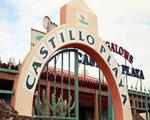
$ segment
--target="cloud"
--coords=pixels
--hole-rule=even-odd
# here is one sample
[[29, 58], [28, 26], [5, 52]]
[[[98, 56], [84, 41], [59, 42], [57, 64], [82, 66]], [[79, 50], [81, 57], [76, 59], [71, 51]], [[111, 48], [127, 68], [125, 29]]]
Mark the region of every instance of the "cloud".
[[[5, 0], [1, 5], [6, 7], [1, 7], [0, 10], [0, 15], [1, 13], [0, 20], [0, 37], [1, 35], [0, 44], [1, 42], [0, 57], [1, 55], [3, 61], [8, 61], [9, 59], [9, 57], [13, 57], [17, 59], [17, 62], [19, 59], [23, 60], [27, 53], [30, 49], [30, 41], [31, 37], [30, 32], [31, 28], [35, 28], [43, 31], [45, 30], [42, 25], [42, 21], [45, 15], [47, 15], [51, 17], [52, 21], [59, 23], [58, 17], [54, 17], [56, 16], [60, 16], [58, 15], [59, 9], [61, 4], [64, 4], [65, 1], [60, 3], [58, 1], [54, 0], [27, 0], [23, 1], [17, 0], [9, 0], [11, 1]], [[16, 18], [17, 16], [17, 20]]]
[[[134, 57], [134, 61], [133, 66], [143, 69], [147, 80], [150, 78], [150, 74], [149, 72], [150, 66], [149, 61], [150, 57], [149, 53], [150, 49], [150, 7], [150, 0], [123, 0], [125, 1], [119, 0], [95, 0], [93, 1], [89, 0], [85, 0], [85, 1], [97, 16], [98, 18], [99, 31], [99, 35], [103, 40], [107, 40], [111, 42], [114, 42], [128, 50]], [[30, 32], [31, 28], [39, 29], [40, 30], [45, 31], [42, 25], [42, 20], [45, 15], [50, 16], [51, 20], [59, 25], [59, 10], [62, 5], [70, 0], [5, 0], [6, 5], [5, 6], [5, 12], [7, 15], [7, 17], [3, 17], [4, 15], [4, 9], [0, 8], [0, 37], [1, 35], [0, 44], [0, 56], [3, 58], [8, 60], [11, 56], [15, 57], [17, 60], [19, 59], [23, 60], [25, 56], [30, 49], [30, 38], [31, 40]], [[146, 83], [149, 82], [145, 79]]]
[[[92, 9], [97, 16], [98, 16], [99, 34], [102, 39], [105, 40], [116, 43], [129, 51], [134, 57], [134, 62], [132, 66], [136, 68], [142, 69], [144, 72], [145, 78], [144, 82], [144, 86], [149, 87], [148, 82], [149, 77], [150, 79], [150, 66], [149, 62], [150, 56], [149, 54], [150, 48], [150, 1], [148, 0], [127, 0], [123, 1], [119, 0], [106, 0], [94, 1], [95, 3], [94, 2], [90, 0], [86, 0], [86, 2]], [[134, 81], [136, 84], [136, 79], [129, 77], [130, 81]], [[128, 65], [130, 66], [129, 62]]]
[[[95, 4], [94, 2], [90, 0], [86, 0], [86, 3], [91, 7], [94, 12], [98, 17], [99, 31], [99, 35], [104, 39], [102, 40], [106, 40], [117, 43], [118, 45], [123, 47], [129, 51], [134, 57], [134, 60], [133, 67], [141, 69], [144, 71], [145, 78], [144, 82], [144, 86], [149, 87], [148, 83], [149, 81], [148, 80], [150, 77], [149, 71], [150, 67], [149, 61], [150, 57], [149, 53], [150, 49], [150, 40], [149, 42], [150, 36], [150, 28], [149, 24], [150, 18], [150, 7], [147, 7], [150, 5], [150, 1], [144, 0], [139, 0], [138, 2], [135, 0], [130, 1], [130, 0], [123, 1], [117, 0], [111, 1], [113, 0], [107, 0], [103, 1], [103, 0], [99, 1], [95, 1]], [[129, 80], [132, 81], [136, 82], [138, 80], [130, 77]], [[130, 66], [129, 62], [128, 65]]]

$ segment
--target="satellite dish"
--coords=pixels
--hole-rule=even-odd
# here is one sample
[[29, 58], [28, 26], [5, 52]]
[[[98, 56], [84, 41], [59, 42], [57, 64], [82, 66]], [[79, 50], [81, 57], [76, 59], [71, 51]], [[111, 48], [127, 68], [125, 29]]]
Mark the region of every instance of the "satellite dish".
[[47, 16], [45, 16], [43, 20], [43, 25], [46, 30], [47, 30], [49, 25], [50, 25], [51, 21], [49, 17]]

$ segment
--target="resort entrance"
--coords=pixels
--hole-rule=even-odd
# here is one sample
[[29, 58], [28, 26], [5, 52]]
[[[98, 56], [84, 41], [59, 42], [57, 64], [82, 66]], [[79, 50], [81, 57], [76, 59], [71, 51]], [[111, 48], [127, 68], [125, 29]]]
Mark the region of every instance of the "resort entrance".
[[[63, 63], [65, 53], [61, 53], [60, 58], [63, 60], [60, 64], [60, 71], [57, 76], [56, 70], [57, 68], [56, 64], [57, 60], [55, 54], [59, 53], [62, 48], [65, 49], [72, 48], [81, 50], [90, 56], [97, 64], [101, 69], [107, 81], [112, 99], [114, 107], [114, 116], [115, 120], [128, 120], [132, 119], [129, 99], [128, 92], [123, 79], [121, 72], [117, 63], [114, 57], [107, 46], [99, 36], [98, 33], [97, 18], [89, 7], [85, 4], [83, 0], [73, 0], [61, 8], [60, 17], [60, 26], [48, 32], [33, 48], [27, 55], [23, 63], [16, 83], [15, 84], [14, 89], [16, 90], [14, 96], [12, 100], [12, 104], [19, 113], [23, 115], [31, 116], [33, 111], [33, 101], [35, 96], [35, 103], [36, 113], [39, 118], [43, 116], [42, 113], [46, 116], [45, 120], [49, 114], [50, 119], [74, 119], [79, 120], [79, 98], [78, 91], [81, 92], [78, 88], [80, 84], [78, 74], [78, 60], [77, 62], [78, 55], [77, 51], [73, 52], [76, 54], [72, 58], [74, 59], [74, 67], [68, 66]], [[47, 73], [49, 72], [49, 61], [53, 61], [54, 69], [51, 73], [55, 76], [51, 81], [49, 78], [49, 74], [45, 75], [46, 79], [43, 83], [46, 87], [44, 91], [41, 93], [40, 87], [37, 87], [38, 82], [41, 82], [40, 74], [44, 71]], [[45, 22], [46, 24], [47, 30], [50, 28], [48, 18]], [[94, 102], [98, 103], [98, 96], [94, 96]], [[99, 105], [95, 103], [96, 110], [94, 111], [98, 111], [98, 106]], [[44, 103], [44, 112], [41, 112], [42, 107]], [[73, 76], [73, 84], [69, 79]], [[67, 66], [67, 71], [65, 74], [65, 66]], [[92, 85], [87, 82], [85, 86]], [[69, 72], [73, 67], [73, 73]], [[97, 112], [95, 112], [94, 115], [98, 117]], [[52, 85], [52, 89], [47, 86], [51, 85]], [[66, 61], [69, 61], [69, 56]], [[67, 62], [68, 65], [72, 65], [71, 64]], [[65, 81], [67, 84], [65, 87]], [[58, 90], [57, 87], [61, 87]], [[58, 79], [60, 82], [57, 83]], [[86, 93], [87, 90], [84, 89]], [[95, 119], [98, 120], [98, 118]]]
[[[121, 72], [118, 65], [113, 56], [109, 50], [99, 37], [95, 34], [89, 31], [83, 27], [74, 26], [66, 25], [62, 25], [61, 27], [57, 28], [53, 31], [48, 33], [41, 42], [38, 43], [30, 52], [25, 59], [22, 66], [18, 79], [19, 79], [16, 87], [16, 91], [14, 95], [14, 105], [17, 110], [22, 114], [31, 115], [32, 113], [32, 107], [33, 99], [38, 81], [43, 70], [44, 68], [47, 72], [48, 67], [44, 67], [49, 65], [47, 65], [47, 61], [52, 58], [52, 56], [62, 48], [74, 48], [79, 49], [83, 51], [93, 58], [93, 59], [100, 67], [104, 74], [109, 86], [112, 99], [114, 107], [114, 114], [115, 120], [121, 120], [127, 116], [129, 119], [131, 116], [131, 111], [130, 106], [128, 92], [125, 85], [124, 84]], [[78, 108], [78, 92], [76, 92], [76, 90], [78, 91], [78, 77], [77, 60], [75, 60], [74, 74], [75, 83], [74, 84], [76, 88], [75, 88], [75, 113], [76, 119], [79, 119]], [[66, 35], [69, 33], [73, 34], [77, 33], [77, 34], [72, 41], [73, 37], [74, 36], [69, 36], [65, 39], [61, 37], [61, 33], [62, 35]], [[61, 89], [61, 93], [59, 94], [61, 103], [64, 103], [64, 98], [62, 101], [62, 97], [64, 93], [62, 87]], [[85, 39], [81, 40], [80, 35], [84, 35]], [[63, 67], [61, 67], [61, 73], [63, 76]], [[62, 75], [61, 80], [62, 84], [64, 79]], [[57, 105], [51, 105], [54, 109], [55, 107]], [[54, 98], [57, 96], [53, 96], [51, 97], [55, 100]], [[78, 58], [79, 57], [75, 56], [74, 59]], [[61, 110], [64, 109], [61, 105]], [[54, 115], [56, 110], [55, 108], [54, 110]], [[26, 101], [26, 98], [28, 98], [28, 101]], [[63, 60], [63, 54], [62, 56], [61, 54], [62, 58]], [[70, 96], [70, 100], [71, 98], [73, 96]], [[69, 103], [71, 107], [72, 104]], [[97, 100], [96, 98], [94, 101]], [[55, 59], [54, 62], [56, 61]], [[64, 111], [59, 111], [62, 112]]]

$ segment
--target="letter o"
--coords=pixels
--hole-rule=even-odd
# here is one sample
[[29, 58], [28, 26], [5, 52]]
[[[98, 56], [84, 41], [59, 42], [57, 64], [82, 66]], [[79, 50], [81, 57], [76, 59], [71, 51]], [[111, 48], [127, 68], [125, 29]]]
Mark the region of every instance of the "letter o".
[[87, 35], [87, 40], [89, 44], [93, 45], [94, 43], [94, 39], [92, 35]]

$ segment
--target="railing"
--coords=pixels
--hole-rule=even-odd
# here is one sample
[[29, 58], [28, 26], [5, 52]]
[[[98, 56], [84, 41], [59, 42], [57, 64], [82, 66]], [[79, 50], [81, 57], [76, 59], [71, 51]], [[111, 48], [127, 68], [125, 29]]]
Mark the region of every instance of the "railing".
[[140, 91], [140, 92], [136, 90], [133, 90], [133, 87], [131, 87], [131, 90], [128, 90], [130, 96], [131, 104], [131, 109], [134, 110], [141, 111], [145, 112], [146, 116], [146, 120], [149, 120], [149, 116], [150, 102], [150, 91], [148, 91], [149, 93], [146, 92], [146, 89], [144, 89], [144, 92]]
[[20, 61], [19, 64], [15, 65], [13, 63], [12, 64], [10, 60], [8, 63], [2, 63], [1, 59], [0, 61], [0, 72], [14, 73], [17, 73], [15, 74], [19, 73], [20, 65], [21, 67]]
[[[79, 108], [78, 91], [78, 63], [77, 59], [78, 57], [78, 53], [76, 49], [64, 49], [60, 51], [59, 51], [54, 55], [50, 58], [50, 59], [46, 64], [44, 70], [46, 72], [45, 85], [45, 89], [44, 87], [43, 92], [42, 94], [40, 80], [38, 80], [37, 91], [36, 91], [34, 108], [35, 112], [35, 116], [36, 115], [38, 119], [43, 119], [62, 120], [79, 120], [79, 113], [78, 106]], [[74, 81], [74, 92], [75, 93], [71, 94], [71, 65], [74, 66], [74, 73], [75, 73], [73, 77]], [[57, 60], [59, 57], [60, 55], [60, 69], [61, 73], [59, 77], [57, 75], [56, 70], [59, 64], [58, 65]], [[54, 70], [53, 73], [55, 75], [51, 76], [49, 70], [50, 64], [51, 64]], [[59, 78], [60, 82], [61, 85], [60, 88], [57, 88], [56, 82]], [[68, 71], [67, 77], [66, 79], [64, 74], [65, 72], [65, 67], [66, 67]], [[54, 84], [53, 88], [50, 88], [50, 80], [52, 80]], [[68, 62], [65, 66], [64, 62], [64, 58], [68, 60]], [[73, 60], [74, 62], [75, 63], [71, 62], [71, 51], [73, 56], [72, 62]], [[65, 89], [64, 84], [67, 84], [67, 89]], [[65, 57], [65, 52], [67, 56]], [[66, 83], [64, 82], [67, 81]]]
[[13, 95], [14, 93], [14, 91], [12, 90], [0, 90], [0, 94], [6, 94]]

